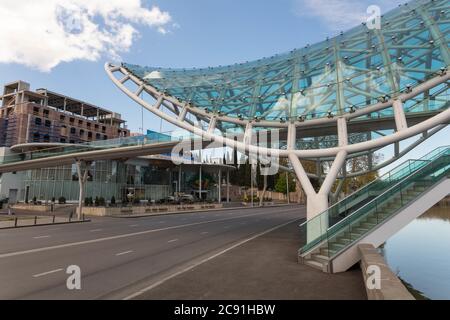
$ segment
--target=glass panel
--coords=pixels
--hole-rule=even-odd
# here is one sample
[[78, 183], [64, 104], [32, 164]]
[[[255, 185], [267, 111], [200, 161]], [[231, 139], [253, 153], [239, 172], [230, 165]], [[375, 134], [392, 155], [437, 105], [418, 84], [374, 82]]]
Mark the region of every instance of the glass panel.
[[305, 253], [319, 245], [327, 250], [323, 253], [331, 257], [356, 240], [360, 238], [377, 225], [388, 219], [400, 209], [418, 197], [431, 186], [443, 178], [448, 176], [450, 172], [450, 147], [441, 147], [431, 152], [418, 160], [408, 160], [368, 185], [351, 195], [314, 218], [300, 225], [303, 243], [300, 252]]

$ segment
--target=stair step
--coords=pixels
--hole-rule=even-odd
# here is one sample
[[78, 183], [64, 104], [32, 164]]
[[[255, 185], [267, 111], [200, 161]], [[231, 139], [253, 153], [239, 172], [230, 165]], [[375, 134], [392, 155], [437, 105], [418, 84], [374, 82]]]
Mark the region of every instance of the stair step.
[[323, 266], [324, 268], [323, 264], [314, 260], [308, 260], [310, 259], [304, 261], [305, 264], [318, 270], [323, 271]]
[[366, 222], [362, 224], [362, 226], [368, 228], [369, 230], [373, 228], [377, 225], [376, 223], [372, 223]]
[[319, 254], [313, 254], [311, 260], [321, 263], [323, 266], [323, 264], [328, 262], [329, 260], [328, 256], [323, 255]]
[[338, 244], [346, 245], [350, 243], [351, 241], [350, 239], [340, 238], [342, 239], [337, 239], [333, 241], [336, 243], [340, 243]]
[[331, 243], [330, 242], [329, 247], [332, 251], [337, 250], [339, 250], [345, 247], [344, 246], [343, 244], [335, 243]]

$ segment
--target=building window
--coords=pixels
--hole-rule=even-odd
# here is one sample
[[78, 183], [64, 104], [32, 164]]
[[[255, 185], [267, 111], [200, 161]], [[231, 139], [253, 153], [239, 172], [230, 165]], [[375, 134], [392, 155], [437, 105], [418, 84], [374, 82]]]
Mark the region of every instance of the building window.
[[66, 143], [66, 139], [64, 138], [60, 138], [60, 142], [62, 143]]
[[45, 110], [43, 111], [44, 113], [44, 117], [48, 118], [49, 116], [49, 110]]
[[104, 126], [102, 126], [102, 132], [105, 132], [106, 131], [106, 127]]
[[42, 119], [40, 118], [35, 118], [35, 124], [39, 126], [42, 124]]
[[40, 134], [37, 132], [36, 131], [33, 135], [33, 142], [39, 142], [40, 138]]
[[83, 121], [81, 120], [79, 120], [78, 123], [80, 126], [83, 125]]
[[51, 121], [50, 120], [46, 120], [45, 122], [45, 126], [47, 127], [51, 127]]
[[88, 132], [88, 138], [92, 138], [92, 132]]
[[87, 123], [87, 127], [90, 128], [91, 127], [91, 123]]
[[40, 107], [34, 107], [33, 109], [33, 113], [38, 114], [39, 114], [40, 109], [38, 108]]
[[98, 129], [99, 127], [99, 125], [97, 124], [95, 124], [95, 129]]
[[104, 135], [103, 138], [103, 140], [108, 140], [108, 136], [106, 135]]
[[50, 138], [48, 134], [46, 134], [45, 136], [44, 134], [43, 141], [46, 142], [50, 142]]
[[64, 121], [65, 120], [65, 116], [63, 115], [61, 115], [60, 118], [61, 121]]
[[96, 133], [96, 140], [100, 140], [101, 137], [99, 133]]
[[76, 129], [73, 127], [71, 127], [70, 132], [72, 134], [76, 134]]
[[69, 119], [70, 123], [74, 123], [75, 119], [73, 118], [71, 118]]
[[74, 140], [70, 140], [70, 144], [75, 144], [75, 141]]

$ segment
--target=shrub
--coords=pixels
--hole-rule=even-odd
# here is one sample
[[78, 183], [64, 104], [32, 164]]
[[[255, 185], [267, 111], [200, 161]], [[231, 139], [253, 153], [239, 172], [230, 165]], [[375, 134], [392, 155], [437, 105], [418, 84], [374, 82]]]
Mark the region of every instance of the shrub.
[[37, 199], [35, 195], [32, 199], [33, 204], [36, 204], [37, 203]]
[[105, 206], [106, 202], [104, 198], [103, 197], [99, 197], [98, 202], [98, 206]]
[[85, 204], [85, 206], [92, 206], [93, 204], [93, 202], [92, 197], [86, 197], [84, 202]]
[[62, 196], [60, 198], [59, 196], [58, 203], [61, 204], [66, 204], [66, 198]]
[[114, 196], [112, 196], [111, 201], [110, 200], [111, 205], [115, 205], [116, 204], [116, 200]]
[[52, 197], [51, 202], [53, 203], [57, 202], [56, 201], [55, 197]]

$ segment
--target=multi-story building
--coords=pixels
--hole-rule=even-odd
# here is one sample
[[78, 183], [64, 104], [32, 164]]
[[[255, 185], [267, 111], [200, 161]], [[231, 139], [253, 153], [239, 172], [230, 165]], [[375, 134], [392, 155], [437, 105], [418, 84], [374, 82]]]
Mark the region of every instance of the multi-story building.
[[[74, 144], [125, 137], [131, 135], [124, 122], [119, 114], [83, 101], [45, 89], [30, 90], [30, 84], [23, 81], [17, 81], [5, 85], [3, 93], [0, 97], [0, 156], [8, 156], [22, 149], [55, 147], [61, 144]], [[17, 201], [23, 192], [21, 186], [27, 174], [23, 172], [4, 174], [0, 177], [0, 200], [7, 198], [12, 202]]]
[[3, 94], [0, 98], [2, 102], [0, 109], [0, 147], [10, 147], [16, 145], [32, 143], [79, 143], [110, 139], [129, 136], [129, 131], [125, 125], [125, 121], [121, 119], [121, 115], [85, 102], [45, 89], [30, 90], [30, 85], [23, 81], [17, 81], [4, 86]]
[[[30, 90], [30, 85], [22, 80], [5, 85], [3, 94], [0, 98], [1, 102], [0, 113], [0, 158], [19, 155], [23, 152], [51, 148], [59, 149], [68, 144], [76, 144], [121, 138], [123, 141], [143, 138], [143, 134], [130, 134], [119, 114], [107, 110], [96, 106], [46, 89]], [[91, 165], [85, 190], [87, 195], [109, 199], [113, 197], [122, 202], [131, 189], [138, 199], [158, 201], [176, 193], [188, 193], [202, 199], [218, 199], [220, 192], [218, 192], [220, 176], [219, 172], [228, 172], [233, 167], [217, 164], [197, 164], [177, 166], [172, 163], [170, 154], [153, 157], [142, 157], [134, 159], [106, 160], [96, 161]], [[48, 201], [62, 197], [71, 202], [77, 202], [79, 195], [78, 175], [75, 165], [65, 165], [52, 168], [39, 169], [22, 172], [6, 173], [0, 176], [0, 201], [7, 199], [11, 204], [20, 201], [28, 202], [35, 198], [41, 201]], [[151, 140], [170, 141], [173, 137], [148, 130], [146, 137]], [[201, 189], [198, 181], [202, 175]]]

